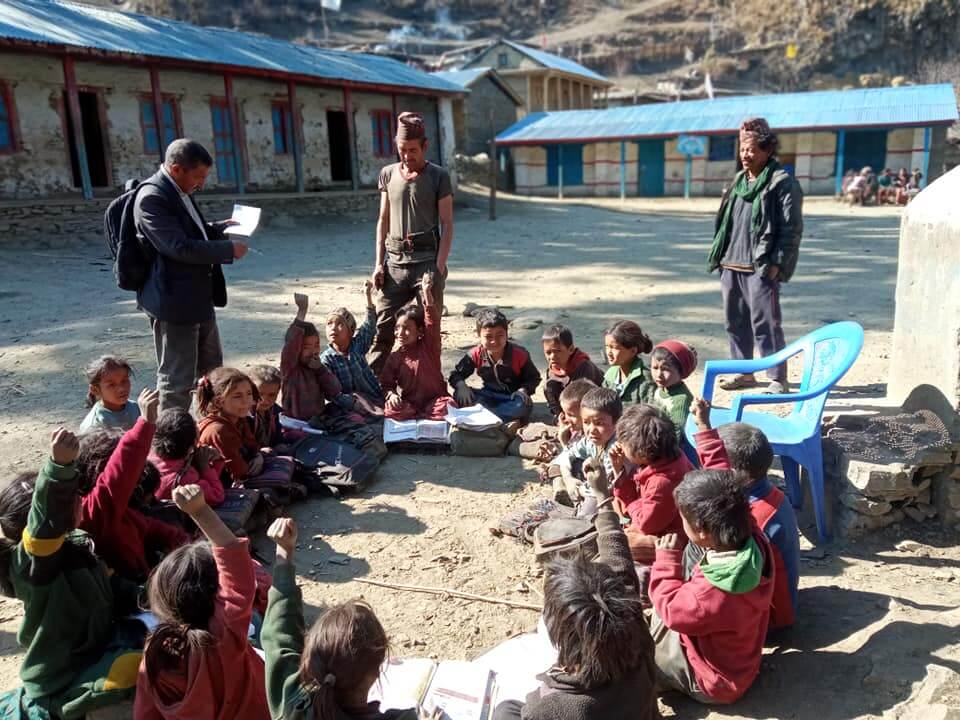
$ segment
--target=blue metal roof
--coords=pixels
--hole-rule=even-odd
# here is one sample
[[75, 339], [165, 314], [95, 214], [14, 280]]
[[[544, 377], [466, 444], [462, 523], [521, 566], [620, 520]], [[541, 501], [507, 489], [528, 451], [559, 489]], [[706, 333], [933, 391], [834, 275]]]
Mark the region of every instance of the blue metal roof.
[[620, 140], [647, 137], [671, 137], [680, 134], [729, 134], [737, 132], [742, 121], [749, 117], [762, 116], [778, 131], [872, 127], [948, 125], [958, 121], [957, 100], [951, 84], [912, 86], [729, 97], [715, 99], [630, 106], [601, 110], [582, 110], [534, 113], [500, 133], [495, 142], [505, 145], [562, 142]]
[[546, 67], [571, 74], [583, 76], [602, 83], [613, 84], [608, 79], [576, 62], [563, 57], [508, 40], [503, 40], [503, 42], [515, 50], [524, 54], [536, 62]]
[[439, 71], [431, 73], [434, 76], [458, 85], [465, 89], [479, 78], [485, 76], [493, 68], [482, 66], [450, 71]]
[[207, 63], [348, 82], [416, 88], [446, 93], [463, 92], [459, 86], [387, 57], [323, 49], [275, 39], [264, 35], [218, 28], [202, 27], [183, 22], [108, 9], [59, 0], [4, 0], [0, 5], [0, 39], [65, 46], [197, 63]]

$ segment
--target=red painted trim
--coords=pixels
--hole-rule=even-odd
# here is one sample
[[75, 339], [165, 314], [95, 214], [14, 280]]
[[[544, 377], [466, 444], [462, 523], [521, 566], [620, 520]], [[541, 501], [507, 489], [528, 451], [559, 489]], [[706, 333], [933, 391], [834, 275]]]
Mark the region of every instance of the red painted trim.
[[329, 87], [351, 87], [363, 92], [371, 90], [410, 95], [459, 97], [465, 95], [465, 91], [446, 91], [395, 85], [320, 78], [286, 72], [215, 63], [207, 63], [99, 50], [98, 49], [58, 45], [3, 38], [0, 42], [0, 50], [60, 56], [69, 55], [92, 61], [120, 61], [124, 64], [140, 67], [153, 65], [160, 69], [197, 71], [214, 75], [227, 73], [239, 76], [275, 79], [285, 82], [292, 80], [302, 85]]
[[[97, 107], [101, 138], [101, 142], [103, 146], [104, 154], [105, 172], [109, 182], [114, 180], [112, 160], [112, 151], [110, 141], [109, 125], [103, 88], [96, 88], [95, 90], [89, 89], [84, 89], [85, 92], [94, 92], [97, 99]], [[122, 183], [115, 183], [114, 184], [119, 185]]]
[[[153, 103], [155, 119], [155, 129], [157, 136], [157, 144], [161, 162], [165, 160], [165, 154], [163, 124], [163, 99], [160, 86], [159, 71], [156, 66], [151, 66], [149, 70], [151, 85], [151, 94]], [[146, 148], [146, 136], [144, 131], [144, 142]]]
[[[79, 91], [76, 83], [75, 64], [74, 58], [68, 55], [62, 59], [65, 86], [67, 94], [67, 109], [73, 129], [73, 137], [77, 154], [78, 168], [80, 176], [82, 193], [86, 199], [92, 199], [93, 195], [92, 182], [89, 171], [89, 166], [83, 134], [83, 128], [79, 100]], [[68, 165], [71, 169], [72, 176], [72, 164], [68, 159]], [[69, 159], [69, 143], [67, 149]]]
[[[380, 159], [387, 158], [392, 158], [396, 154], [394, 149], [393, 126], [394, 122], [392, 118], [391, 110], [385, 109], [372, 109], [368, 113], [372, 123], [376, 117], [376, 133], [373, 139], [373, 156]], [[382, 127], [381, 122], [383, 118], [387, 119], [389, 124], [388, 137], [384, 138], [381, 131]], [[385, 145], [388, 150], [384, 153], [377, 152], [378, 145], [382, 149]]]
[[923, 153], [925, 148], [914, 148], [903, 150], [887, 150], [887, 154], [893, 154], [895, 155], [900, 154], [904, 154]]
[[13, 90], [10, 84], [4, 80], [0, 80], [0, 94], [2, 94], [7, 111], [10, 136], [11, 143], [9, 148], [4, 149], [0, 149], [0, 155], [12, 155], [22, 151], [22, 139]]
[[344, 106], [348, 127], [349, 154], [351, 165], [351, 185], [353, 190], [359, 189], [359, 154], [356, 150], [356, 132], [351, 90], [349, 87], [344, 86], [342, 90], [343, 94]]
[[[247, 178], [249, 177], [247, 162], [247, 158], [244, 127], [240, 120], [240, 114], [233, 87], [233, 77], [229, 74], [225, 74], [223, 78], [227, 104], [233, 126], [235, 163], [237, 174], [237, 188], [240, 193], [244, 192]], [[235, 162], [237, 157], [240, 162]]]

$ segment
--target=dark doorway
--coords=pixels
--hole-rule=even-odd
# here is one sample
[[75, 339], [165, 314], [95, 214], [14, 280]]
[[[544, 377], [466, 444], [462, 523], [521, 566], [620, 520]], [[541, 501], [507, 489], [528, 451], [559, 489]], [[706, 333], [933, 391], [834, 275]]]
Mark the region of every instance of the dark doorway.
[[346, 113], [342, 111], [335, 111], [327, 110], [327, 116], [328, 136], [330, 152], [331, 178], [333, 182], [352, 181], [351, 151], [348, 122]]
[[846, 131], [843, 154], [843, 171], [853, 169], [858, 172], [865, 166], [870, 166], [877, 175], [886, 165], [887, 130], [862, 130], [860, 131]]
[[[108, 170], [105, 138], [101, 120], [100, 97], [94, 92], [78, 91], [81, 121], [81, 131], [83, 136], [90, 179], [93, 187], [109, 187], [111, 183]], [[79, 156], [73, 133], [73, 122], [71, 114], [67, 110], [67, 132], [74, 186], [82, 187]], [[64, 107], [68, 108], [69, 99], [64, 92]]]

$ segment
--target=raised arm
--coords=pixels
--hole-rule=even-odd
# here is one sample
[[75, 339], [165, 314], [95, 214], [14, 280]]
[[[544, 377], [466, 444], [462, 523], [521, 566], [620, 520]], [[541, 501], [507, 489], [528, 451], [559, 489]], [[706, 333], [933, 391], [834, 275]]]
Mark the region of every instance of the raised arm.
[[309, 302], [308, 296], [300, 293], [294, 293], [294, 300], [298, 310], [295, 318], [287, 330], [281, 356], [280, 370], [283, 376], [287, 377], [299, 364], [305, 328], [304, 324]]
[[584, 464], [583, 470], [597, 503], [598, 512], [595, 522], [598, 535], [598, 559], [620, 575], [628, 589], [639, 594], [639, 581], [627, 539], [621, 528], [619, 517], [613, 508], [612, 490], [602, 464], [593, 458], [589, 458]]

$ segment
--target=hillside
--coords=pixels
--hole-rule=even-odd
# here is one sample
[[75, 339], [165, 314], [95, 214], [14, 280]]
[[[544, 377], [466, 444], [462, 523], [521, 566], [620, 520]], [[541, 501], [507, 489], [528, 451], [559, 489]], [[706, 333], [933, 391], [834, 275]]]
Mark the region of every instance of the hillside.
[[[960, 70], [960, 3], [952, 0], [808, 0], [787, 3], [756, 0], [450, 0], [342, 0], [342, 12], [326, 12], [327, 45], [390, 53], [432, 66], [439, 62], [443, 54], [502, 36], [531, 43], [577, 60], [617, 81], [623, 88], [697, 90], [708, 71], [715, 87], [736, 90], [783, 90], [885, 84], [898, 77], [910, 81], [955, 80]], [[318, 0], [128, 0], [95, 0], [103, 4], [195, 22], [261, 32], [286, 39], [324, 43], [324, 24]]]

